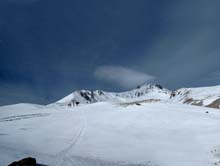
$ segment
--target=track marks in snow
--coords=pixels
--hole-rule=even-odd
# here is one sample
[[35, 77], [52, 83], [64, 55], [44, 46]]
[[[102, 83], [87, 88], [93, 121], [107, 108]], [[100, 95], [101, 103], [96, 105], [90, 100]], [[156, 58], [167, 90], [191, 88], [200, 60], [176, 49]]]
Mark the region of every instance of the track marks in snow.
[[82, 123], [77, 130], [78, 131], [72, 139], [70, 145], [68, 147], [61, 151], [55, 156], [57, 159], [58, 160], [55, 165], [58, 166], [68, 165], [72, 166], [72, 160], [69, 159], [70, 154], [69, 153], [74, 147], [80, 139], [83, 136], [87, 126], [87, 122], [86, 117], [84, 113], [84, 111], [81, 116], [81, 123]]
[[71, 150], [73, 150], [75, 145], [78, 143], [83, 136], [86, 130], [87, 126], [87, 119], [84, 113], [85, 112], [82, 112], [81, 123], [82, 123], [77, 131], [78, 131], [72, 139], [71, 143], [68, 147], [61, 151], [55, 156], [56, 160], [55, 166], [96, 166], [158, 166], [149, 161], [143, 164], [130, 164], [125, 162], [121, 162], [107, 161], [95, 158], [90, 158], [86, 157], [76, 156], [71, 155]]
[[1, 133], [0, 132], [0, 136], [5, 136], [9, 134]]
[[51, 115], [48, 113], [39, 113], [35, 114], [30, 114], [20, 115], [7, 117], [1, 118], [0, 121], [1, 122], [15, 121], [18, 120], [27, 119], [39, 117], [47, 116]]
[[157, 166], [155, 165], [154, 165], [150, 162], [148, 162], [144, 164], [131, 164], [120, 162], [114, 162], [108, 161], [97, 159], [88, 158], [77, 156], [72, 156], [68, 158], [65, 159], [69, 161], [70, 165], [71, 166]]

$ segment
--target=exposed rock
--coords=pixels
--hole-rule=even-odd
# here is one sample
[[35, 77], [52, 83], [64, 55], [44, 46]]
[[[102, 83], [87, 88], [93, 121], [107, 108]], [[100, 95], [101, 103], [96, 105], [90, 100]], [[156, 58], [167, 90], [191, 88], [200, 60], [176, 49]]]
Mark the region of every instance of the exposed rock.
[[220, 99], [218, 99], [206, 106], [207, 107], [214, 108], [218, 108], [219, 110], [220, 106]]
[[191, 98], [186, 98], [183, 103], [186, 104], [191, 104], [194, 100]]
[[36, 166], [36, 159], [31, 157], [27, 157], [29, 158], [25, 158], [18, 161], [16, 161], [8, 165], [9, 166]]
[[139, 101], [129, 102], [120, 103], [119, 105], [121, 106], [128, 107], [126, 106], [137, 105], [139, 106], [143, 103], [154, 103], [162, 101], [159, 99], [149, 99], [147, 100], [143, 100]]
[[140, 89], [141, 87], [141, 85], [139, 85], [135, 88]]
[[155, 84], [156, 87], [160, 89], [163, 89], [163, 86], [159, 84]]
[[175, 91], [174, 93], [173, 91], [170, 96], [170, 98], [177, 96], [176, 95]]
[[186, 98], [183, 103], [185, 104], [189, 104], [199, 106], [203, 106], [203, 101], [192, 99], [194, 98]]
[[91, 93], [87, 92], [80, 92], [80, 95], [86, 99], [87, 101], [91, 102], [92, 101], [92, 97]]

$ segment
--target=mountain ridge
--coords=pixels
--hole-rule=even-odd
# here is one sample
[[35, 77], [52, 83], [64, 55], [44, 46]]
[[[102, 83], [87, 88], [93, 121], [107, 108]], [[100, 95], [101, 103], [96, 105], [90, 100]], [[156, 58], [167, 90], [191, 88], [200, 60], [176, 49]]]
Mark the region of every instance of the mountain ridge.
[[67, 96], [57, 101], [55, 104], [71, 106], [71, 107], [83, 104], [89, 104], [99, 102], [116, 102], [120, 103], [127, 102], [136, 102], [145, 100], [160, 101], [166, 102], [188, 104], [192, 105], [203, 106], [213, 108], [220, 108], [220, 85], [216, 86], [205, 87], [187, 88], [181, 88], [174, 91], [165, 88], [159, 84], [146, 84], [139, 86], [135, 89], [129, 91], [121, 92], [108, 92], [101, 90], [79, 90], [73, 92]]

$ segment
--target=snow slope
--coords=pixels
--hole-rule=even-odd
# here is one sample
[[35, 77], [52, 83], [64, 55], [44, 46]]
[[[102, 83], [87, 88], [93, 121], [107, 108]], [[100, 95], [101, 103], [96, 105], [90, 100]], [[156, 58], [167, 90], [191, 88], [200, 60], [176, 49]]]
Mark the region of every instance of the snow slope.
[[142, 103], [140, 106], [131, 104], [126, 106], [110, 103], [101, 102], [72, 108], [54, 105], [48, 106], [43, 106], [27, 104], [22, 104], [0, 107], [0, 165], [4, 166], [13, 161], [29, 156], [36, 157], [38, 162], [44, 164], [54, 166], [122, 166], [142, 166], [174, 166], [209, 166], [220, 165], [220, 134], [219, 130], [220, 124], [220, 112], [210, 108], [179, 104], [157, 103]]
[[210, 86], [212, 87], [207, 87], [189, 88], [182, 88], [178, 90], [175, 91], [171, 96], [171, 101], [179, 103], [189, 104], [201, 106], [205, 106], [215, 108], [220, 108], [220, 86]]

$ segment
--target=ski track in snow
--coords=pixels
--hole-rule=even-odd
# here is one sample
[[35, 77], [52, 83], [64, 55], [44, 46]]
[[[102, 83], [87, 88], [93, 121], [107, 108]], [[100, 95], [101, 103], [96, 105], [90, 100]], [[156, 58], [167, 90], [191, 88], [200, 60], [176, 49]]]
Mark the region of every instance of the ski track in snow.
[[68, 151], [71, 151], [83, 135], [85, 131], [87, 126], [87, 122], [86, 117], [84, 113], [85, 112], [81, 113], [81, 117], [82, 121], [83, 124], [81, 124], [78, 130], [78, 133], [73, 137], [69, 146], [55, 155], [55, 156], [57, 159], [56, 164], [53, 165], [57, 166], [61, 166], [71, 164], [73, 164], [72, 160], [69, 159], [70, 157], [68, 153], [70, 152]]
[[85, 158], [78, 156], [73, 156], [71, 157], [65, 159], [65, 160], [70, 162], [70, 165], [66, 165], [69, 166], [154, 166], [150, 163], [152, 162], [148, 162], [147, 164], [127, 164], [119, 162], [114, 162], [106, 161], [98, 159]]
[[41, 117], [51, 115], [48, 113], [39, 113], [35, 114], [30, 114], [20, 115], [7, 117], [1, 118], [0, 121], [1, 122], [13, 121], [18, 120], [26, 119], [38, 117]]
[[80, 140], [83, 136], [86, 130], [87, 126], [87, 119], [84, 111], [81, 111], [81, 115], [82, 123], [79, 128], [77, 133], [75, 135], [71, 140], [71, 142], [69, 146], [58, 153], [54, 156], [56, 159], [54, 166], [153, 166], [150, 162], [150, 161], [146, 164], [127, 164], [119, 162], [104, 161], [104, 160], [88, 158], [77, 156], [72, 156], [70, 152], [70, 151], [74, 149], [74, 147]]
[[[7, 110], [2, 108], [1, 112], [0, 124], [0, 165], [4, 166], [9, 162], [29, 155], [35, 157], [40, 162], [49, 166], [158, 166], [154, 163], [159, 163], [160, 166], [220, 166], [220, 146], [218, 130], [220, 115], [216, 110], [201, 107], [181, 105], [154, 103], [144, 103], [140, 106], [132, 105], [125, 107], [115, 104], [101, 103], [69, 109], [65, 107], [47, 107], [44, 109], [35, 110], [24, 105], [17, 113], [17, 108]], [[204, 113], [208, 110], [209, 114]], [[207, 161], [207, 165], [203, 163]], [[153, 162], [148, 162], [149, 159]], [[200, 148], [201, 145], [205, 147]]]

